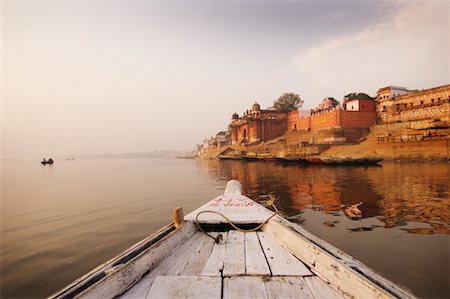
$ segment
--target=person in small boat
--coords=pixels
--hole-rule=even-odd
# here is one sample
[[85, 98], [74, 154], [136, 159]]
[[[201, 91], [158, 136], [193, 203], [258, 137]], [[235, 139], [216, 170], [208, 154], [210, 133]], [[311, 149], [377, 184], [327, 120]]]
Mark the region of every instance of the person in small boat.
[[41, 163], [47, 163], [47, 161], [44, 157], [43, 160], [42, 159]]

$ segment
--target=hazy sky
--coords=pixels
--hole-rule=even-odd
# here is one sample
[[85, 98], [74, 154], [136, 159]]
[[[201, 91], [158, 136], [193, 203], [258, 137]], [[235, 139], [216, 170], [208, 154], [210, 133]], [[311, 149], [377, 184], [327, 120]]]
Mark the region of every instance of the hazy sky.
[[449, 83], [449, 5], [447, 0], [407, 1], [333, 0], [321, 1], [212, 1], [2, 1], [2, 91], [2, 154], [4, 158], [41, 157], [95, 153], [142, 152], [163, 149], [191, 149], [205, 138], [226, 128], [234, 111], [241, 114], [256, 100], [265, 109], [284, 92], [297, 92], [305, 102], [304, 108], [314, 108], [325, 96], [332, 96], [339, 100], [348, 92], [365, 92], [374, 96], [378, 88], [389, 85], [399, 85], [414, 89], [428, 88]]

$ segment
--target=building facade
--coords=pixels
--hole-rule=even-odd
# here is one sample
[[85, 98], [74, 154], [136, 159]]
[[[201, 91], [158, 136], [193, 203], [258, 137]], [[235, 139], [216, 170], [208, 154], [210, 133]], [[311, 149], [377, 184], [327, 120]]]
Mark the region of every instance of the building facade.
[[294, 111], [288, 113], [288, 130], [293, 131], [312, 131], [326, 129], [334, 127], [349, 128], [369, 128], [376, 123], [377, 114], [376, 113], [376, 104], [374, 100], [363, 99], [355, 98], [349, 101], [344, 100], [342, 107], [327, 97], [316, 109], [311, 110], [310, 115], [302, 115]]
[[419, 91], [412, 91], [405, 88], [400, 89], [397, 87], [390, 86], [379, 89], [377, 93], [377, 104], [378, 122], [381, 124], [397, 122], [401, 122], [425, 120], [429, 119], [441, 121], [449, 121], [450, 113], [450, 85], [446, 85]]
[[251, 109], [244, 112], [243, 116], [239, 117], [238, 113], [234, 113], [232, 117], [232, 121], [229, 127], [231, 134], [231, 144], [252, 144], [267, 141], [275, 138], [285, 133], [287, 129], [287, 113], [285, 112], [269, 110], [261, 110], [260, 105], [255, 102], [252, 106]]

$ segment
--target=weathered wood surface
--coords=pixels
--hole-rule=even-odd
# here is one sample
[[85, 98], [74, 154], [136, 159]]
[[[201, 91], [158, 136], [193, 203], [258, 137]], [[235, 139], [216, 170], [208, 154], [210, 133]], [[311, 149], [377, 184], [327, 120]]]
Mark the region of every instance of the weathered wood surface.
[[[195, 250], [187, 260], [187, 262], [180, 273], [180, 274], [185, 275], [199, 275], [203, 270], [207, 262], [210, 257], [213, 247], [215, 243], [213, 239], [202, 233], [198, 232], [202, 236], [199, 241], [200, 247]], [[211, 235], [215, 237], [218, 233], [211, 233]]]
[[111, 298], [119, 295], [123, 293], [141, 279], [144, 274], [150, 269], [154, 268], [158, 263], [173, 252], [194, 234], [197, 229], [194, 224], [190, 223], [171, 233], [152, 246], [135, 257], [127, 263], [119, 265], [115, 268], [110, 269], [107, 276], [80, 294], [78, 298]]
[[271, 280], [266, 282], [265, 285], [268, 297], [269, 298], [281, 298], [285, 299], [290, 298], [295, 299], [299, 298], [310, 299], [316, 298], [317, 299], [332, 299], [327, 297], [314, 297], [302, 277], [272, 277]]
[[318, 277], [316, 276], [311, 276], [309, 277], [305, 277], [304, 279], [312, 293], [315, 299], [316, 298], [338, 299], [343, 299], [345, 298], [328, 284]]
[[[271, 212], [247, 197], [240, 195], [230, 195], [226, 196], [224, 195], [216, 198], [185, 216], [184, 219], [187, 221], [195, 221], [197, 214], [203, 211], [212, 211], [221, 213], [227, 217], [232, 222], [237, 224], [256, 223], [262, 223], [273, 214]], [[200, 214], [198, 218], [199, 223], [228, 223], [228, 221], [218, 214], [208, 212]]]
[[260, 241], [269, 265], [273, 276], [303, 276], [314, 275], [303, 263], [284, 248], [271, 237], [271, 236], [264, 232], [257, 232]]
[[178, 228], [182, 226], [184, 222], [184, 216], [183, 209], [180, 207], [176, 208], [175, 208], [173, 213], [174, 223], [175, 227]]
[[224, 278], [223, 283], [223, 299], [236, 299], [240, 298], [253, 299], [261, 299], [268, 298], [264, 283], [261, 277], [255, 277], [244, 276], [240, 277], [236, 277]]
[[256, 232], [245, 233], [245, 261], [246, 275], [250, 276], [261, 275], [271, 275], [271, 273], [268, 265], [266, 259]]
[[[314, 273], [337, 288], [339, 292], [348, 297], [361, 298], [392, 298], [396, 297], [392, 293], [388, 292], [383, 288], [370, 281], [344, 263], [329, 252], [318, 246], [297, 232], [289, 228], [277, 219], [269, 221], [262, 229], [312, 269]], [[408, 294], [407, 298], [414, 298], [412, 295]]]
[[231, 298], [236, 299], [234, 298], [281, 299], [291, 298], [320, 299], [333, 299], [326, 297], [314, 297], [311, 291], [305, 281], [303, 277], [267, 277], [242, 276], [238, 277], [223, 278], [223, 298], [226, 299]]
[[220, 277], [194, 276], [157, 276], [146, 298], [151, 299], [162, 299], [171, 298], [175, 299], [202, 298], [214, 298], [221, 299], [221, 286], [222, 282]]
[[228, 232], [228, 235], [225, 252], [225, 256], [223, 272], [223, 276], [232, 276], [245, 275], [245, 234], [242, 232], [232, 230]]
[[222, 235], [223, 239], [220, 243], [214, 244], [213, 249], [206, 264], [201, 273], [201, 275], [206, 276], [221, 276], [224, 265], [225, 253], [227, 240], [228, 236], [228, 232], [223, 232]]
[[163, 260], [150, 272], [146, 275], [134, 286], [120, 297], [121, 299], [142, 298], [140, 294], [147, 294], [151, 287], [156, 277], [160, 275], [177, 275], [181, 272], [191, 256], [198, 250], [204, 235], [197, 231], [193, 236], [180, 246], [169, 256]]

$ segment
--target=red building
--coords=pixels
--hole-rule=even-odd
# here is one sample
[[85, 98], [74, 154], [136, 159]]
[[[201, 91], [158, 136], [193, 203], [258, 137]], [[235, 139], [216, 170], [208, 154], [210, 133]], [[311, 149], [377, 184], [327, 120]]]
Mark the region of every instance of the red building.
[[331, 128], [331, 127], [354, 128], [368, 128], [375, 124], [377, 115], [376, 110], [376, 104], [374, 99], [368, 97], [358, 96], [363, 94], [358, 94], [351, 98], [344, 98], [342, 107], [339, 106], [337, 101], [326, 98], [322, 102], [316, 109], [311, 110], [311, 115], [303, 115], [295, 111], [289, 112], [288, 119], [288, 131], [312, 131]]
[[238, 113], [234, 113], [232, 117], [232, 121], [229, 127], [231, 132], [231, 140], [232, 144], [250, 144], [262, 142], [270, 140], [280, 136], [287, 131], [287, 112], [268, 110], [261, 110], [260, 105], [255, 102], [252, 106], [251, 109], [244, 112], [243, 116], [239, 117]]

